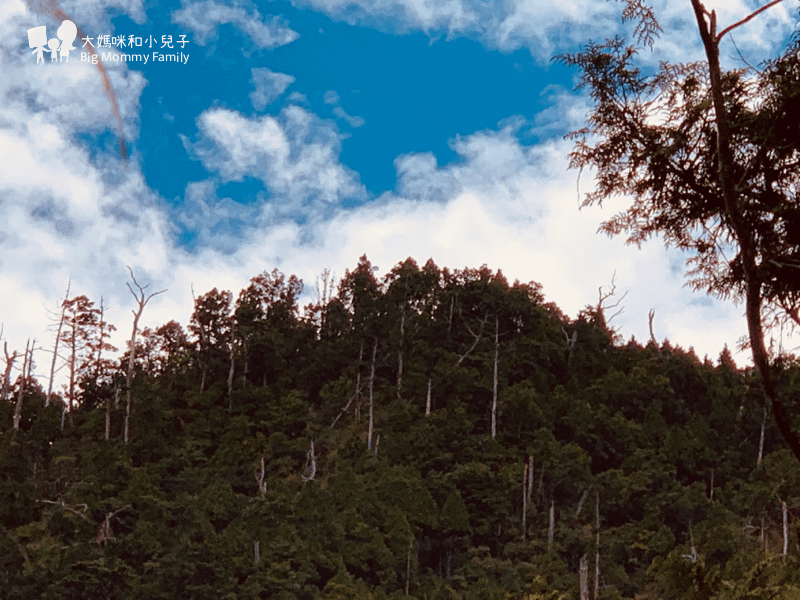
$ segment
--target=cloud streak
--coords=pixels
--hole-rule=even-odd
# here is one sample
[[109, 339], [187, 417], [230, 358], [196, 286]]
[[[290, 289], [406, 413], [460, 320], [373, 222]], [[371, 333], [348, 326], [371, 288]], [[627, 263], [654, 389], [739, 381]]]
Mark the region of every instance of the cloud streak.
[[237, 28], [258, 49], [272, 49], [292, 42], [298, 38], [299, 34], [288, 27], [284, 20], [276, 16], [265, 18], [255, 8], [251, 12], [242, 7], [212, 0], [204, 0], [197, 2], [189, 2], [184, 4], [182, 9], [172, 12], [172, 21], [193, 32], [195, 43], [203, 46], [214, 40], [219, 26], [225, 24], [230, 24]]

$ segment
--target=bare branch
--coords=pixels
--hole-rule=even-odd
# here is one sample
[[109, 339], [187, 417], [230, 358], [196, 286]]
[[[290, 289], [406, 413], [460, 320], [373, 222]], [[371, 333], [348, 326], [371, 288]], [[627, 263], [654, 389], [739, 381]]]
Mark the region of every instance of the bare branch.
[[772, 7], [782, 2], [784, 0], [773, 0], [773, 1], [751, 13], [748, 16], [726, 28], [716, 36], [716, 41], [719, 42], [723, 38], [725, 34], [738, 27], [752, 20], [754, 17]]

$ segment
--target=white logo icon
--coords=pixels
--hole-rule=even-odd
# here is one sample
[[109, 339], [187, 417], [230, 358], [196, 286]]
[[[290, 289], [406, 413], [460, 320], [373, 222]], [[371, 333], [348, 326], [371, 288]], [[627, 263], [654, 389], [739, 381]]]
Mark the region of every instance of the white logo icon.
[[33, 28], [27, 30], [28, 35], [29, 47], [34, 49], [32, 53], [37, 55], [37, 64], [44, 63], [43, 52], [50, 52], [51, 56], [51, 62], [55, 62], [58, 55], [58, 62], [68, 62], [69, 58], [69, 50], [76, 50], [72, 43], [75, 39], [77, 35], [77, 27], [71, 20], [64, 20], [57, 31], [58, 39], [54, 38], [47, 40], [46, 26], [41, 26]]

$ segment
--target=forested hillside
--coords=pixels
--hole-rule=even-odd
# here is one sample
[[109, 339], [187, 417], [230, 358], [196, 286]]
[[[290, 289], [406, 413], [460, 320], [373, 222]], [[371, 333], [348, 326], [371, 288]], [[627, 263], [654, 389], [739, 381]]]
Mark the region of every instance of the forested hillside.
[[[237, 295], [214, 289], [196, 298], [192, 320], [140, 331], [122, 359], [112, 361], [102, 311], [85, 296], [65, 300], [58, 336], [70, 381], [63, 392], [50, 394], [25, 368], [29, 353], [7, 351], [0, 415], [0, 597], [11, 599], [423, 598], [427, 599], [692, 598], [800, 598], [800, 468], [767, 415], [758, 374], [737, 369], [727, 349], [715, 363], [667, 343], [622, 341], [609, 326], [602, 301], [570, 319], [545, 300], [538, 284], [512, 283], [486, 268], [452, 271], [407, 259], [380, 280], [366, 256], [334, 286], [326, 273], [317, 284], [317, 302], [300, 308], [301, 281], [275, 271], [262, 273]], [[793, 358], [783, 358], [777, 373], [778, 392], [797, 420], [800, 370]], [[34, 359], [49, 369], [52, 356], [40, 351]], [[145, 312], [146, 289], [131, 287]]]

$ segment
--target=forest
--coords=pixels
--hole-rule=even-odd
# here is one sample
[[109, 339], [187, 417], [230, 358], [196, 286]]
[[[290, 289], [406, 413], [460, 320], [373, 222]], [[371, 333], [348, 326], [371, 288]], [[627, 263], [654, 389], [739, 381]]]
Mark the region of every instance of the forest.
[[[301, 308], [303, 282], [274, 270], [258, 274], [238, 296], [216, 288], [196, 298], [190, 322], [136, 330], [153, 292], [130, 275], [134, 321], [130, 343], [120, 358], [113, 358], [103, 309], [85, 296], [65, 297], [54, 330], [57, 350], [6, 350], [0, 407], [0, 597], [7, 599], [261, 598], [284, 599], [669, 599], [800, 598], [800, 467], [770, 416], [759, 371], [737, 367], [728, 348], [714, 361], [656, 338], [643, 341], [623, 340], [613, 327], [614, 296], [609, 288], [572, 320], [547, 301], [539, 284], [513, 282], [487, 268], [452, 270], [407, 259], [381, 278], [365, 256], [336, 282], [327, 270], [318, 278], [313, 301]], [[800, 370], [794, 357], [785, 354], [774, 363], [774, 389], [791, 414], [799, 412]], [[69, 373], [62, 389], [55, 391], [49, 372]]]

